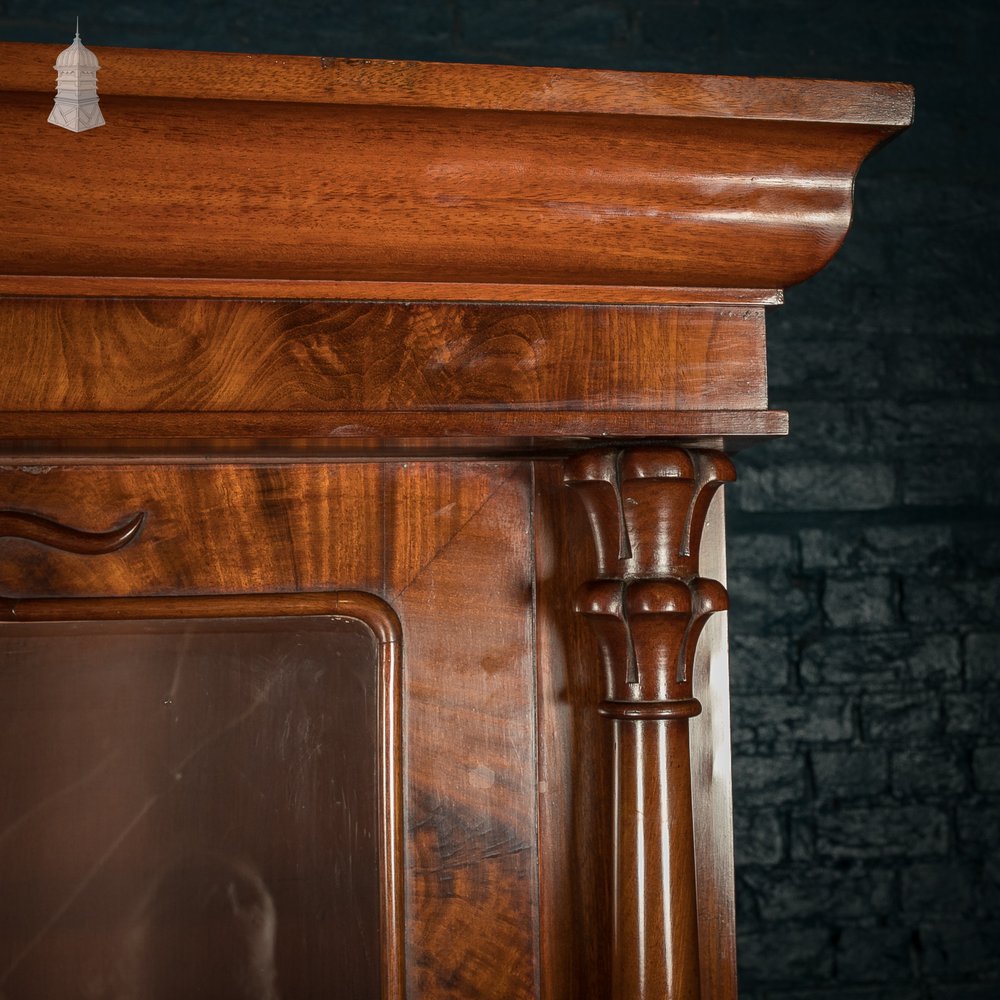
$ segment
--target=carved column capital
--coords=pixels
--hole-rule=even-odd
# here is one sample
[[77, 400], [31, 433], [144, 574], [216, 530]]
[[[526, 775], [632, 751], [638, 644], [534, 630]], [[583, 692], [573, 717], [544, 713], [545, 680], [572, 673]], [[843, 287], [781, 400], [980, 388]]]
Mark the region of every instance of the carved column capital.
[[727, 595], [721, 584], [698, 575], [698, 554], [707, 511], [714, 493], [725, 482], [736, 479], [731, 461], [721, 452], [675, 448], [627, 450], [607, 449], [578, 455], [566, 463], [564, 479], [581, 497], [589, 518], [597, 554], [599, 579], [584, 584], [577, 595], [576, 610], [590, 622], [598, 639], [606, 680], [605, 714], [621, 716], [624, 711], [629, 718], [661, 718], [698, 714], [697, 702], [687, 707], [680, 703], [692, 701], [692, 665], [698, 638], [711, 613], [727, 609]]

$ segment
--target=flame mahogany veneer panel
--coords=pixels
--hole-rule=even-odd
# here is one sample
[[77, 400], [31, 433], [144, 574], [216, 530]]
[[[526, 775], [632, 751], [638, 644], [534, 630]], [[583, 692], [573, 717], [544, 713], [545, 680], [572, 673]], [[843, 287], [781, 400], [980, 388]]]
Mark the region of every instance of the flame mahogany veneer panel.
[[409, 960], [409, 997], [460, 1000], [481, 996], [533, 1000], [543, 973], [537, 951], [537, 859], [540, 851], [560, 851], [559, 845], [537, 843], [531, 535], [528, 530], [532, 503], [530, 466], [523, 464], [416, 463], [391, 466], [387, 472], [386, 575], [391, 599], [404, 621], [404, 675], [410, 838], [408, 915], [413, 930]]
[[269, 412], [455, 410], [503, 406], [520, 410], [752, 410], [767, 407], [763, 309], [750, 307], [575, 307], [302, 303], [241, 301], [22, 299], [0, 303], [0, 369], [31, 376], [0, 381], [0, 411], [232, 411]]
[[33, 467], [0, 470], [0, 614], [17, 621], [19, 598], [37, 615], [50, 597], [178, 597], [195, 602], [202, 595], [276, 594], [273, 611], [302, 591], [362, 590], [382, 596], [398, 614], [402, 625], [403, 796], [405, 844], [400, 860], [404, 889], [407, 998], [437, 1000], [492, 996], [531, 1000], [539, 983], [537, 857], [543, 848], [555, 863], [561, 844], [539, 845], [536, 804], [531, 508], [531, 467], [526, 463], [413, 463], [262, 467], [214, 465]]
[[18, 538], [0, 539], [3, 572], [0, 593], [15, 597], [192, 595], [351, 588], [377, 592], [381, 588], [383, 552], [381, 524], [382, 471], [379, 465], [359, 464], [339, 467], [335, 476], [310, 467], [208, 466], [204, 467], [66, 466], [10, 468], [0, 476], [0, 508], [31, 512], [79, 531], [103, 533], [144, 513], [144, 521], [135, 541], [92, 559]]

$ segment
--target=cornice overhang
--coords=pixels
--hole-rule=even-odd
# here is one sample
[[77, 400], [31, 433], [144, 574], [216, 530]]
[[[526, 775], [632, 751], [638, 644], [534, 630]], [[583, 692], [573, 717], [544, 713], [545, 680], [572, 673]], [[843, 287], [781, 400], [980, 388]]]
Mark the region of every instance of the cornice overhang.
[[911, 122], [913, 94], [905, 85], [309, 58], [102, 48], [101, 99], [109, 127], [77, 136], [46, 127], [57, 46], [0, 44], [0, 84], [6, 113], [0, 131], [6, 195], [0, 204], [0, 294], [177, 296], [479, 301], [774, 304], [784, 288], [811, 276], [835, 254], [850, 225], [854, 176], [868, 153]]

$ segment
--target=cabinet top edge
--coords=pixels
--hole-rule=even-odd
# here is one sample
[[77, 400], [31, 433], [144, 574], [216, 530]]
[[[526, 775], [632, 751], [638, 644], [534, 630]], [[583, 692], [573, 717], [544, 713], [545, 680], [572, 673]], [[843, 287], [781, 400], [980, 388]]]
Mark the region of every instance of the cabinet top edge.
[[[122, 48], [90, 46], [101, 61], [100, 94], [162, 98], [417, 107], [459, 110], [726, 118], [845, 123], [904, 129], [913, 120], [913, 88], [905, 84], [557, 68]], [[48, 92], [54, 89], [53, 63], [64, 45], [0, 42], [0, 92]]]

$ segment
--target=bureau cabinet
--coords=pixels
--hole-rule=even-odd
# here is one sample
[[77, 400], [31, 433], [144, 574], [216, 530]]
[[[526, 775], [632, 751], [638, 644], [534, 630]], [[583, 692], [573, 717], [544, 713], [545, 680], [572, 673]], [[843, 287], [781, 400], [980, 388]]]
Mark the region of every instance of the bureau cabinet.
[[865, 154], [909, 123], [912, 92], [886, 85], [100, 50], [103, 127], [76, 135], [45, 124], [54, 49], [4, 44], [0, 84], [9, 113], [1, 131], [7, 175], [0, 254], [0, 716], [0, 885], [0, 994], [21, 997], [481, 998], [736, 1000], [723, 487], [736, 476], [731, 453], [786, 430], [785, 414], [767, 409], [764, 310], [833, 255], [849, 224], [853, 177]]

